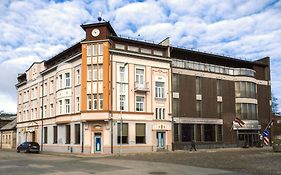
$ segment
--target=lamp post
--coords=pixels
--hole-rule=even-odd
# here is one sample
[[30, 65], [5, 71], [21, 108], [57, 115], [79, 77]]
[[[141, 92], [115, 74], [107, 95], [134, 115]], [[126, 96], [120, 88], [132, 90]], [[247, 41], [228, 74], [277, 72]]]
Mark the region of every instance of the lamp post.
[[[120, 144], [119, 153], [119, 157], [121, 154], [122, 144], [123, 138], [122, 140], [123, 132], [123, 119], [122, 112], [125, 108], [124, 105], [122, 110], [121, 107], [119, 104], [120, 108], [120, 126], [121, 124], [120, 128], [121, 132], [120, 130]], [[120, 79], [120, 95], [121, 93], [121, 87], [122, 89], [124, 85], [125, 84], [123, 80]], [[123, 67], [125, 70], [125, 67], [129, 64], [127, 63], [128, 62], [124, 63]], [[124, 75], [124, 79], [125, 81], [125, 77]], [[123, 88], [122, 90], [123, 93]], [[120, 104], [120, 102], [118, 103]], [[120, 101], [120, 98], [119, 99]]]

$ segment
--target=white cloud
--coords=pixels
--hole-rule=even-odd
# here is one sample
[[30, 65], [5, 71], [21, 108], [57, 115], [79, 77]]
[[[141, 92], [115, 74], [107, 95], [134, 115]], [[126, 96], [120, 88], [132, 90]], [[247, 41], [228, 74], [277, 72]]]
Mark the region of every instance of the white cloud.
[[[102, 11], [102, 16], [105, 20], [109, 20], [118, 34], [159, 42], [166, 37], [170, 36], [173, 45], [178, 45], [190, 48], [195, 48], [222, 54], [228, 54], [234, 57], [245, 57], [249, 59], [260, 58], [266, 56], [270, 56], [272, 61], [271, 63], [273, 90], [281, 103], [281, 80], [279, 67], [281, 66], [281, 54], [279, 50], [281, 43], [281, 10], [281, 1], [269, 0], [240, 0], [236, 1], [230, 0], [221, 1], [213, 0], [158, 0], [160, 1], [148, 0], [143, 2], [139, 2], [127, 0], [98, 0], [83, 0], [85, 1], [76, 0], [61, 2], [42, 0], [43, 1], [33, 0], [14, 1], [4, 0], [4, 3], [0, 2], [0, 81], [5, 80], [7, 72], [10, 72], [8, 76], [12, 81], [0, 85], [0, 94], [9, 96], [15, 101], [14, 85], [16, 82], [16, 75], [29, 67], [32, 62], [48, 58], [58, 52], [84, 37], [84, 32], [79, 26], [83, 23], [88, 23], [97, 22], [98, 13]], [[6, 67], [10, 67], [9, 71]]]

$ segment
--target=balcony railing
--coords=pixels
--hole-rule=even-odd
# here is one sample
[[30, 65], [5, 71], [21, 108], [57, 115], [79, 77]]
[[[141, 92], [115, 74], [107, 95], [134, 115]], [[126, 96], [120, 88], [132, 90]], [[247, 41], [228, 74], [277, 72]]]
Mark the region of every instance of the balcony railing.
[[144, 84], [142, 84], [135, 82], [135, 91], [147, 92], [150, 91], [149, 84], [149, 82], [144, 82]]

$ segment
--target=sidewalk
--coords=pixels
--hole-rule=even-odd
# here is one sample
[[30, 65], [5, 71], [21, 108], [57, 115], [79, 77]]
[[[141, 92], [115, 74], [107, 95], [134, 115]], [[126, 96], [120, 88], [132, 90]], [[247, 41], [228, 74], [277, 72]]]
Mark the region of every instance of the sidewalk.
[[227, 152], [231, 151], [235, 152], [237, 151], [241, 151], [246, 150], [244, 151], [252, 150], [250, 151], [261, 150], [272, 150], [272, 147], [270, 146], [265, 146], [267, 147], [259, 148], [254, 147], [252, 148], [225, 148], [205, 149], [197, 149], [197, 151], [182, 150], [178, 150], [165, 152], [149, 152], [129, 153], [123, 153], [120, 155], [119, 153], [109, 154], [99, 154], [79, 153], [74, 153], [58, 152], [54, 152], [46, 151], [40, 152], [40, 154], [58, 156], [64, 156], [76, 158], [93, 158], [120, 157], [132, 155], [149, 155], [153, 154], [155, 155], [160, 154], [164, 154], [183, 153], [194, 154], [198, 153], [202, 153], [207, 152], [205, 153], [218, 152]]

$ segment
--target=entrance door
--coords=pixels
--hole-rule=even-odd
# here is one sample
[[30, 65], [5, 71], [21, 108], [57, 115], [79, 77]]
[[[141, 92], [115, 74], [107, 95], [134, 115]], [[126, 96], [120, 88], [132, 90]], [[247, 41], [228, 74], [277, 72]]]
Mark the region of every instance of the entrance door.
[[94, 145], [95, 144], [94, 148], [94, 152], [96, 153], [101, 152], [101, 143], [102, 145], [101, 137], [101, 133], [95, 133], [94, 136], [94, 143], [95, 141]]
[[164, 149], [165, 147], [165, 133], [163, 132], [157, 132], [156, 139], [157, 137], [156, 141], [157, 139], [157, 148]]

